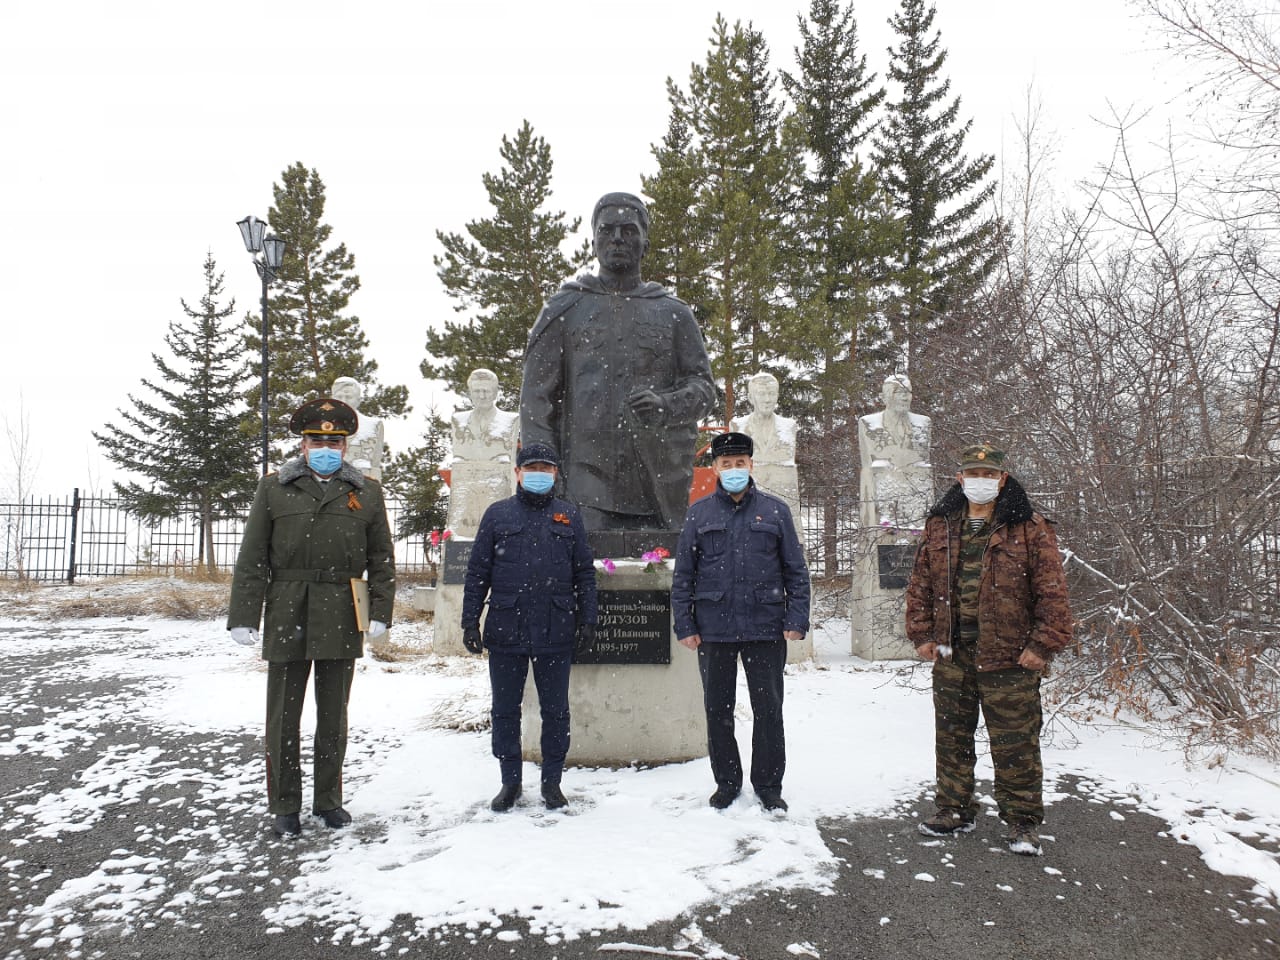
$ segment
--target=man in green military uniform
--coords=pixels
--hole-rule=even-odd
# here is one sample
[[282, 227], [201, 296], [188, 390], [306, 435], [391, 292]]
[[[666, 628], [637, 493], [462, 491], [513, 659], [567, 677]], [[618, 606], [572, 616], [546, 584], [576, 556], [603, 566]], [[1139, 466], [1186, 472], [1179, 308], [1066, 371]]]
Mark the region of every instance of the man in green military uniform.
[[258, 643], [258, 626], [266, 604], [261, 653], [268, 664], [266, 755], [269, 812], [274, 815], [273, 831], [280, 836], [299, 834], [302, 797], [300, 722], [308, 677], [314, 667], [315, 715], [313, 812], [331, 828], [341, 828], [352, 820], [343, 807], [341, 771], [346, 748], [347, 706], [356, 658], [363, 655], [363, 639], [355, 611], [353, 581], [368, 576], [369, 638], [380, 636], [391, 622], [395, 587], [393, 546], [380, 485], [343, 461], [348, 437], [356, 432], [359, 417], [349, 406], [330, 397], [303, 404], [292, 416], [290, 430], [301, 437], [301, 454], [259, 482], [235, 568], [227, 626], [234, 640], [245, 645]]
[[906, 594], [906, 632], [921, 657], [932, 662], [938, 812], [918, 824], [921, 834], [944, 837], [974, 830], [977, 805], [974, 798], [975, 732], [980, 709], [989, 733], [998, 811], [1009, 828], [1007, 842], [1013, 853], [1039, 855], [1039, 827], [1043, 820], [1040, 679], [1048, 661], [1072, 639], [1072, 621], [1064, 572], [1052, 523], [1034, 509], [1023, 487], [1004, 468], [1005, 452], [985, 442], [964, 449], [955, 484], [929, 512]]

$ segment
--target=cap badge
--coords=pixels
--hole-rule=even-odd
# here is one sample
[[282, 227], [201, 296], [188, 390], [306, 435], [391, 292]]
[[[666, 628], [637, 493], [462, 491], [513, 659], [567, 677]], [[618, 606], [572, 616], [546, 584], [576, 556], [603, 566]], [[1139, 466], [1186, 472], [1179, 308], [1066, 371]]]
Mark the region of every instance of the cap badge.
[[330, 421], [322, 421], [321, 425], [321, 429], [326, 432], [334, 430], [334, 424]]
[[334, 405], [326, 401], [326, 402], [320, 405], [319, 409], [326, 412], [335, 409]]

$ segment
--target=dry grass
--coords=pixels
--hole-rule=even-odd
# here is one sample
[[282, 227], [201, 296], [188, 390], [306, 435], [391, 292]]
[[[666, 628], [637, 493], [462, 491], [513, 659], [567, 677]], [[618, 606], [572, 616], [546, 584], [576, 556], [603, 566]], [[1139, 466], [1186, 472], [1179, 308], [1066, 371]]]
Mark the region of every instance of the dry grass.
[[[396, 663], [419, 660], [428, 654], [421, 648], [397, 643], [393, 640], [378, 639], [366, 641], [366, 652], [372, 659], [385, 663]], [[394, 626], [390, 633], [394, 634]]]
[[405, 600], [398, 597], [394, 609], [395, 622], [403, 624], [410, 623], [434, 623], [434, 611], [429, 611], [420, 610], [414, 607], [411, 600]]
[[39, 582], [26, 577], [6, 577], [0, 578], [0, 593], [8, 593], [12, 592], [25, 593], [40, 588], [41, 584]]
[[458, 694], [441, 701], [425, 719], [424, 728], [451, 730], [461, 732], [481, 732], [491, 728], [490, 704], [488, 698], [482, 697], [478, 698], [468, 694]]
[[[45, 584], [30, 580], [0, 579], [0, 608], [9, 616], [66, 619], [151, 617], [184, 620], [213, 620], [225, 617], [228, 611], [232, 575], [228, 572], [213, 575], [201, 574], [178, 576], [156, 574], [113, 578], [71, 585]], [[419, 611], [412, 606], [412, 593], [411, 589], [398, 596], [395, 608], [395, 622], [410, 624], [431, 624], [434, 619], [433, 611]], [[388, 644], [384, 660], [406, 659], [418, 655], [418, 651]]]
[[229, 587], [226, 579], [205, 577], [176, 581], [170, 578], [131, 578], [92, 588], [72, 596], [59, 597], [52, 590], [43, 596], [41, 606], [46, 614], [55, 618], [130, 617], [151, 617], [186, 620], [205, 620], [225, 617], [228, 610]]

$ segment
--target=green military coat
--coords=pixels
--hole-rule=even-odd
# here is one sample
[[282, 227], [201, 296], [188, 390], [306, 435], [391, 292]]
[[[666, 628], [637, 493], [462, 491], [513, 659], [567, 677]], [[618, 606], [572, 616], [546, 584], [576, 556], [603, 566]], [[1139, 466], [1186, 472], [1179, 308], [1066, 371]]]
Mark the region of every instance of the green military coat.
[[363, 653], [363, 636], [356, 623], [350, 580], [368, 574], [370, 618], [391, 625], [395, 587], [393, 545], [380, 485], [345, 462], [337, 475], [325, 484], [316, 480], [302, 458], [295, 458], [259, 483], [246, 526], [232, 585], [228, 626], [257, 628], [266, 604], [262, 636], [264, 660], [358, 659]]

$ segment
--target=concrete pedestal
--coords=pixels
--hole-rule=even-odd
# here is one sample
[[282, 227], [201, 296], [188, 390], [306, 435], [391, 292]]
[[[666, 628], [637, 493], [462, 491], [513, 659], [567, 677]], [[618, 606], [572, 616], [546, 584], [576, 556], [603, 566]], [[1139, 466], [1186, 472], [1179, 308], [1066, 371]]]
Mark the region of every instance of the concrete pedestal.
[[[461, 585], [442, 585], [437, 586], [433, 631], [432, 649], [436, 655], [471, 656], [462, 644], [462, 630], [460, 625], [463, 589]], [[483, 612], [481, 621], [483, 625]]]
[[448, 523], [454, 537], [473, 539], [485, 511], [489, 505], [514, 493], [514, 476], [511, 464], [503, 461], [455, 461], [450, 468], [450, 497]]
[[[866, 538], [859, 553], [852, 580], [850, 612], [851, 628], [851, 654], [869, 660], [915, 659], [914, 647], [905, 636], [905, 581], [918, 538], [902, 533], [874, 531]], [[890, 561], [897, 557], [897, 565]]]
[[[435, 602], [433, 624], [433, 652], [438, 655], [471, 656], [462, 644], [461, 616], [465, 576], [472, 540], [464, 537], [455, 536], [445, 542], [442, 551], [442, 558], [435, 593]], [[481, 611], [481, 623], [482, 629], [487, 605]]]
[[[651, 763], [679, 762], [707, 755], [705, 716], [696, 653], [681, 646], [669, 629], [670, 664], [574, 664], [570, 678], [571, 744], [567, 760], [570, 765], [621, 766], [634, 762]], [[671, 590], [670, 564], [647, 573], [639, 562], [620, 561], [614, 574], [601, 578], [600, 587], [616, 591]], [[528, 678], [522, 709], [522, 743], [525, 760], [540, 761], [541, 723], [535, 683]]]
[[787, 641], [787, 663], [791, 664], [807, 662], [814, 659], [814, 651], [813, 634], [811, 630], [798, 642]]
[[413, 592], [413, 608], [419, 611], [426, 612], [434, 611], [436, 607], [437, 588], [432, 586], [415, 586]]

